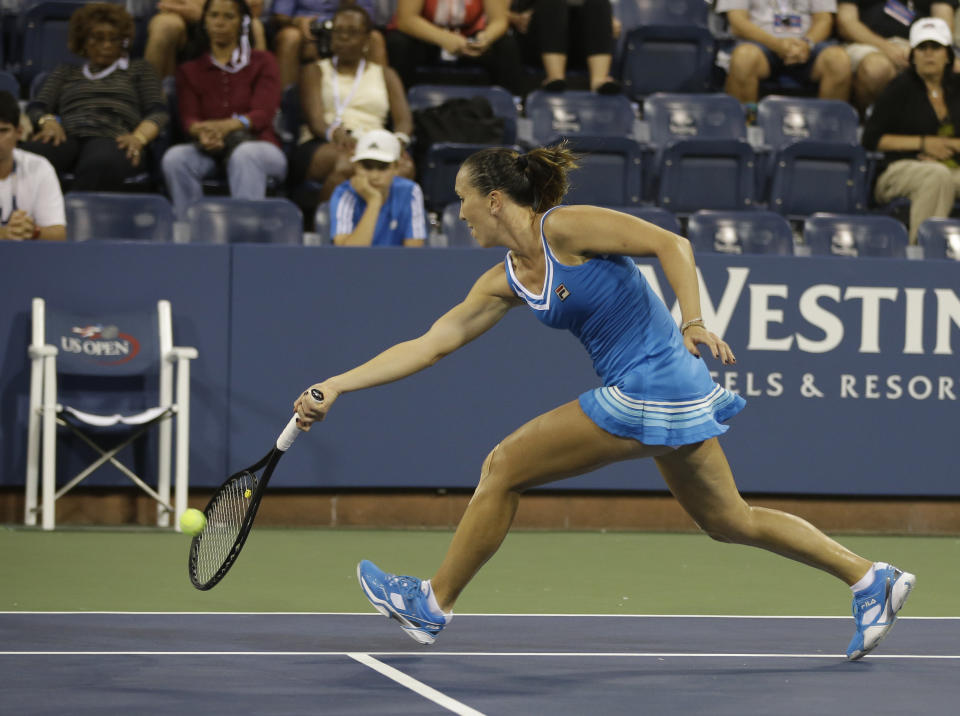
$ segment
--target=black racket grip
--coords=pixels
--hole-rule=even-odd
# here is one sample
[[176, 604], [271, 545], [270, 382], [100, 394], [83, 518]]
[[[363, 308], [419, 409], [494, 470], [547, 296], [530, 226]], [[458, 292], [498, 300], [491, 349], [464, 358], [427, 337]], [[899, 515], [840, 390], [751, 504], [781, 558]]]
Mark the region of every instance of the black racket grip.
[[318, 402], [323, 402], [324, 398], [323, 392], [315, 388], [311, 388], [310, 394], [313, 399]]

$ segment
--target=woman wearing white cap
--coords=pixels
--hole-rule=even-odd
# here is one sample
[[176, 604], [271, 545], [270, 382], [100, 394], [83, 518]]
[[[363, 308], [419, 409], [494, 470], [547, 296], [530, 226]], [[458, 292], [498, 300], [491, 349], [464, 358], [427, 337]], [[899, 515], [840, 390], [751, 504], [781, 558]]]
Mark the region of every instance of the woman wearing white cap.
[[423, 246], [426, 236], [426, 222], [422, 190], [416, 182], [398, 175], [402, 147], [395, 134], [378, 128], [361, 135], [357, 142], [352, 158], [354, 176], [335, 187], [330, 201], [331, 235], [335, 244], [346, 246]]
[[915, 243], [919, 226], [929, 217], [945, 217], [949, 215], [960, 185], [960, 134], [960, 82], [951, 69], [954, 59], [951, 31], [945, 21], [938, 18], [925, 18], [915, 22], [910, 31], [910, 66], [889, 84], [877, 100], [873, 112], [866, 123], [862, 140], [865, 148], [885, 152], [875, 188], [877, 202], [887, 203], [899, 197], [911, 199], [909, 227], [911, 243]]

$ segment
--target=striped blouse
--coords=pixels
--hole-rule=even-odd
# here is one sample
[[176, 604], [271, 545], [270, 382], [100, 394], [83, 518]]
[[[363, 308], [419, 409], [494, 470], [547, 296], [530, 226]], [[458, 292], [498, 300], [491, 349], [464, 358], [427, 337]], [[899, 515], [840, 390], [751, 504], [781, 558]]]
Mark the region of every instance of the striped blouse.
[[61, 64], [52, 71], [35, 98], [28, 104], [27, 113], [35, 127], [38, 118], [45, 114], [57, 114], [67, 135], [74, 138], [93, 137], [114, 137], [131, 132], [144, 120], [150, 120], [162, 129], [168, 121], [167, 105], [158, 76], [152, 66], [143, 59], [134, 59], [129, 62], [128, 70], [118, 69], [102, 79], [90, 80], [83, 75], [82, 66]]

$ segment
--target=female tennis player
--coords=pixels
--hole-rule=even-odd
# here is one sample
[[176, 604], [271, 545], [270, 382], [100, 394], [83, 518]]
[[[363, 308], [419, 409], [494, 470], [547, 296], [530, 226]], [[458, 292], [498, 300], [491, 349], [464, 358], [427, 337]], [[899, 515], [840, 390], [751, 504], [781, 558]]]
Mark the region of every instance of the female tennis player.
[[[744, 408], [745, 400], [714, 383], [701, 355], [704, 350], [726, 365], [736, 362], [730, 347], [703, 324], [693, 252], [686, 239], [641, 220], [603, 207], [559, 205], [568, 188], [567, 173], [576, 167], [575, 157], [563, 144], [522, 154], [503, 148], [485, 149], [471, 156], [459, 170], [454, 186], [461, 201], [460, 214], [481, 246], [508, 248], [504, 262], [483, 273], [461, 303], [442, 315], [424, 335], [391, 347], [362, 365], [310, 387], [322, 391], [323, 402], [312, 399], [309, 387], [293, 404], [303, 429], [324, 418], [341, 394], [391, 382], [418, 372], [491, 329], [512, 307], [527, 304], [544, 324], [574, 332], [590, 354], [603, 385], [528, 422], [495, 446], [483, 463], [479, 483], [436, 574], [429, 581], [386, 573], [365, 559], [357, 568], [364, 594], [379, 611], [398, 620], [405, 631], [419, 643], [430, 644], [451, 619], [453, 604], [471, 579], [498, 548], [509, 529], [523, 490], [586, 472], [616, 461], [653, 457], [669, 489], [699, 526], [716, 540], [760, 547], [829, 572], [853, 587], [856, 630], [846, 655], [855, 660], [872, 650], [886, 634], [915, 583], [915, 576], [884, 563], [872, 563], [836, 543], [803, 519], [779, 511], [748, 505], [741, 497], [717, 437], [729, 428], [723, 423]], [[683, 322], [678, 329], [664, 303], [653, 293], [629, 256], [656, 256], [679, 301]]]

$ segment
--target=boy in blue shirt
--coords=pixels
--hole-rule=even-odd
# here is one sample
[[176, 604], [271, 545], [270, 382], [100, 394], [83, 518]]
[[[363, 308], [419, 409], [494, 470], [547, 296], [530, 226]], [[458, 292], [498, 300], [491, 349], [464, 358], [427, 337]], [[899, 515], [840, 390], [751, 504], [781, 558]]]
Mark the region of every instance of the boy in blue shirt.
[[397, 176], [398, 163], [402, 150], [399, 140], [387, 130], [372, 130], [362, 135], [358, 140], [352, 160], [356, 172], [351, 179], [337, 186], [330, 199], [331, 234], [334, 244], [341, 246], [423, 246], [426, 238], [426, 218], [422, 192], [418, 184], [411, 180]]

